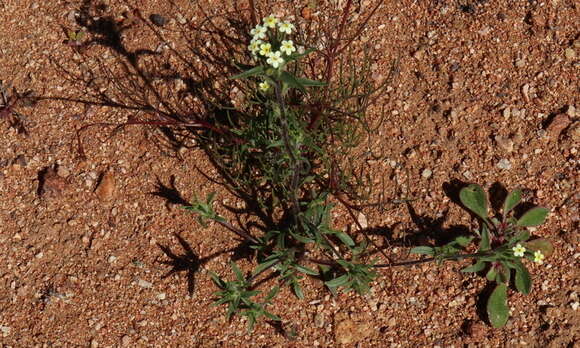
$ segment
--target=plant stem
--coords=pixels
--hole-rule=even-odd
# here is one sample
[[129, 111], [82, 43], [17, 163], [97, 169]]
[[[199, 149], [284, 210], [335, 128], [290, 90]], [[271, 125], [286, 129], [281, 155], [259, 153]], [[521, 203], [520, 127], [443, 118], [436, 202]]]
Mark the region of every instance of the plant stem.
[[216, 222], [225, 227], [237, 235], [245, 239], [254, 243], [255, 244], [260, 244], [259, 240], [258, 240], [244, 231], [240, 229], [237, 228], [231, 224], [229, 222], [215, 219]]
[[[438, 260], [435, 258], [428, 258], [426, 259], [410, 261], [405, 261], [396, 263], [384, 264], [375, 264], [374, 267], [377, 268], [383, 268], [401, 266], [407, 266], [425, 263], [434, 261]], [[485, 252], [481, 253], [467, 254], [455, 255], [442, 258], [442, 260], [459, 260], [464, 259], [491, 255], [491, 252]]]

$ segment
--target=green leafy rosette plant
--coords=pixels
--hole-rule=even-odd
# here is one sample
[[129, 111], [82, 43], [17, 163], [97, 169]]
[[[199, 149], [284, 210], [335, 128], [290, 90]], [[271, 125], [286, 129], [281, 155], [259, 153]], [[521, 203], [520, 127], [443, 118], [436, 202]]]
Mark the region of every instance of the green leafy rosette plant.
[[517, 219], [513, 215], [513, 210], [521, 202], [522, 190], [515, 190], [506, 196], [501, 213], [496, 217], [489, 217], [487, 199], [485, 192], [481, 186], [473, 184], [462, 189], [459, 196], [461, 203], [481, 221], [477, 236], [479, 240], [477, 253], [463, 255], [461, 251], [470, 244], [475, 237], [460, 236], [453, 241], [441, 247], [430, 247], [424, 246], [413, 248], [412, 253], [431, 255], [438, 262], [471, 258], [475, 260], [474, 264], [461, 270], [466, 273], [485, 272], [487, 280], [497, 283], [487, 301], [487, 313], [492, 326], [501, 327], [505, 325], [509, 317], [509, 309], [507, 300], [508, 288], [513, 274], [515, 274], [513, 281], [516, 290], [524, 294], [529, 294], [532, 288], [532, 277], [521, 259], [525, 258], [539, 264], [543, 263], [544, 259], [554, 251], [550, 242], [542, 238], [530, 240], [530, 234], [527, 228], [542, 225], [550, 211], [542, 207], [536, 207], [529, 210]]

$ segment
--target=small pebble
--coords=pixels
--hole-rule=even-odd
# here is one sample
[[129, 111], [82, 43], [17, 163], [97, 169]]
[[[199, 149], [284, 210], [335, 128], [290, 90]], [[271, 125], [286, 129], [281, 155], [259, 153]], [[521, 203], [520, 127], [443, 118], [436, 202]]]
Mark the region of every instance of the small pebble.
[[513, 152], [514, 146], [514, 142], [510, 139], [506, 137], [501, 136], [497, 135], [499, 136], [495, 136], [495, 141], [498, 146], [499, 147], [503, 150], [509, 153]]
[[183, 15], [179, 13], [176, 16], [176, 18], [178, 22], [178, 23], [183, 25], [187, 23], [187, 21]]
[[168, 20], [164, 17], [158, 14], [153, 14], [149, 17], [152, 23], [160, 27], [163, 27], [166, 23], [167, 25]]
[[509, 160], [507, 159], [501, 159], [497, 164], [497, 166], [498, 168], [507, 170], [511, 169], [512, 166]]
[[570, 47], [565, 50], [565, 55], [566, 59], [570, 60], [574, 60], [576, 56], [576, 53], [574, 49]]
[[129, 346], [131, 343], [131, 337], [127, 335], [125, 335], [121, 338], [121, 342], [122, 346]]
[[160, 293], [157, 295], [157, 299], [161, 300], [165, 300], [166, 298], [166, 293]]
[[424, 169], [422, 173], [422, 177], [426, 179], [430, 178], [432, 175], [432, 170], [428, 169]]
[[138, 279], [137, 281], [137, 285], [144, 288], [152, 288], [153, 284], [147, 281], [142, 279]]

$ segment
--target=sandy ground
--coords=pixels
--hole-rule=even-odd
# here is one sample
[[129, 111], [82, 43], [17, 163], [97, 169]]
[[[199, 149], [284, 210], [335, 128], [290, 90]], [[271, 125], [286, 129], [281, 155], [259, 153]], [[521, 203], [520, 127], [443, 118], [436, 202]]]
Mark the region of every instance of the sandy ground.
[[[481, 278], [457, 272], [468, 262], [382, 270], [370, 295], [343, 294], [333, 298], [317, 279], [304, 280], [305, 300], [297, 300], [284, 288], [271, 310], [284, 319], [282, 329], [263, 323], [250, 335], [239, 317], [225, 323], [223, 307], [211, 306], [214, 287], [205, 270], [210, 269], [227, 277], [235, 239], [216, 224], [205, 229], [195, 223], [194, 217], [162, 197], [165, 191], [184, 198], [216, 191], [222, 205], [242, 204], [206, 177], [218, 177], [202, 151], [186, 145], [175, 146], [156, 126], [133, 126], [116, 133], [112, 127], [94, 127], [81, 132], [85, 157], [78, 152], [77, 130], [85, 125], [102, 122], [121, 123], [135, 115], [135, 110], [76, 102], [72, 99], [88, 99], [87, 78], [93, 78], [93, 86], [123, 102], [140, 93], [137, 86], [125, 86], [128, 94], [116, 94], [115, 84], [122, 81], [124, 53], [95, 43], [79, 54], [65, 44], [67, 30], [79, 30], [84, 13], [92, 20], [108, 19], [125, 29], [121, 38], [128, 49], [162, 52], [144, 64], [174, 63], [177, 59], [144, 22], [131, 15], [131, 6], [123, 2], [0, 0], [0, 80], [21, 92], [32, 91], [43, 99], [34, 106], [22, 101], [14, 108], [21, 116], [0, 121], [0, 347], [325, 347], [340, 346], [377, 347], [519, 347], [577, 347], [579, 336], [578, 150], [580, 143], [579, 103], [580, 9], [574, 0], [518, 1], [385, 1], [360, 40], [373, 43], [379, 59], [373, 67], [377, 80], [388, 75], [394, 60], [398, 61], [397, 73], [373, 112], [386, 114], [386, 120], [370, 142], [365, 160], [386, 203], [380, 208], [363, 211], [379, 245], [393, 244], [387, 251], [393, 259], [406, 260], [409, 245], [394, 242], [426, 228], [436, 234], [454, 226], [473, 226], [471, 219], [444, 192], [456, 182], [475, 182], [488, 188], [498, 181], [509, 188], [523, 187], [527, 201], [550, 208], [549, 221], [532, 233], [550, 239], [557, 250], [544, 265], [530, 265], [534, 281], [532, 295], [510, 294], [511, 318], [504, 329], [492, 329], [478, 316], [478, 295], [486, 284]], [[192, 1], [176, 1], [175, 6], [151, 0], [132, 1], [145, 17], [158, 13], [168, 21], [156, 29], [178, 53], [191, 49], [178, 30], [201, 21], [202, 14]], [[294, 21], [316, 20], [324, 1], [311, 1], [312, 11], [303, 11], [303, 4], [288, 2], [273, 4], [257, 1], [263, 15], [271, 8], [280, 13], [299, 13]], [[165, 277], [172, 269], [160, 245], [179, 255], [187, 254], [177, 235], [201, 262], [197, 272], [188, 268]], [[215, 1], [202, 6], [209, 12], [233, 11], [229, 1]], [[389, 201], [413, 196], [412, 209], [421, 218], [413, 219], [407, 206]], [[179, 87], [171, 82], [164, 87], [169, 99]], [[374, 2], [358, 1], [361, 17]], [[240, 260], [240, 266], [251, 269], [251, 260]], [[346, 221], [345, 213], [337, 210], [337, 221]], [[89, 32], [85, 41], [97, 38], [99, 33]], [[188, 278], [196, 287], [188, 292]]]

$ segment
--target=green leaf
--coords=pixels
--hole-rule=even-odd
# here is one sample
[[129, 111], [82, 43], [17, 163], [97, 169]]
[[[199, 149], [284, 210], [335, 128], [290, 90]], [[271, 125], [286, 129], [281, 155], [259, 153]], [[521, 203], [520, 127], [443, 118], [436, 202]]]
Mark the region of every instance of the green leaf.
[[419, 247], [415, 247], [410, 250], [410, 253], [416, 254], [433, 255], [434, 255], [434, 248], [426, 246], [417, 246]]
[[264, 314], [268, 319], [276, 321], [281, 321], [281, 318], [267, 311], [264, 311]]
[[545, 220], [549, 212], [549, 210], [545, 208], [541, 207], [536, 207], [529, 210], [517, 221], [517, 225], [520, 226], [529, 227], [541, 225]]
[[487, 199], [484, 191], [482, 187], [476, 184], [472, 184], [460, 190], [460, 199], [463, 204], [466, 207], [481, 218], [485, 220], [489, 219], [488, 218], [487, 213]]
[[481, 261], [477, 261], [474, 265], [467, 267], [461, 270], [461, 272], [466, 273], [475, 272], [479, 272], [483, 270], [485, 268], [486, 264], [486, 263]]
[[487, 225], [483, 224], [482, 227], [481, 236], [481, 240], [479, 246], [480, 251], [486, 251], [491, 249], [490, 236], [489, 231], [487, 227]]
[[318, 272], [314, 270], [304, 266], [298, 265], [295, 265], [296, 270], [297, 270], [302, 273], [315, 276], [320, 274]]
[[497, 276], [497, 271], [493, 265], [489, 270], [486, 275], [487, 280], [491, 281], [495, 281]]
[[292, 285], [293, 291], [297, 298], [302, 299], [304, 299], [304, 295], [300, 286], [298, 282], [293, 282]]
[[346, 274], [344, 274], [344, 275], [326, 282], [325, 283], [327, 287], [332, 288], [336, 288], [347, 284], [349, 280], [349, 276]]
[[236, 277], [239, 281], [243, 281], [245, 280], [243, 275], [239, 268], [238, 267], [234, 261], [230, 262], [232, 270], [233, 270], [236, 276]]
[[554, 250], [552, 243], [550, 242], [546, 239], [542, 238], [538, 238], [527, 242], [524, 245], [526, 248], [535, 251], [539, 251], [546, 257], [547, 257], [551, 256]]
[[347, 234], [345, 232], [339, 231], [338, 232], [334, 234], [346, 245], [350, 247], [354, 246], [355, 244], [351, 237]]
[[317, 81], [305, 78], [296, 78], [296, 79], [302, 86], [309, 87], [319, 87], [328, 85], [325, 82]]
[[230, 79], [236, 79], [245, 78], [253, 76], [262, 74], [264, 71], [264, 67], [262, 66], [257, 66], [253, 68], [245, 71], [237, 75], [230, 77]]
[[509, 315], [509, 309], [507, 303], [507, 285], [502, 283], [497, 285], [488, 300], [487, 305], [487, 312], [489, 319], [491, 323], [494, 328], [498, 328], [503, 327], [506, 323], [508, 319]]
[[459, 236], [455, 238], [455, 242], [460, 246], [462, 247], [466, 247], [473, 239], [473, 237], [471, 236]]
[[505, 198], [503, 208], [503, 215], [506, 216], [514, 207], [518, 205], [521, 199], [522, 191], [518, 189], [512, 192]]
[[303, 85], [302, 86], [298, 80], [297, 80], [295, 76], [286, 71], [282, 71], [280, 78], [283, 81], [291, 87], [298, 89], [304, 93], [306, 93], [306, 90]]
[[509, 267], [506, 263], [505, 261], [500, 261], [501, 265], [501, 266], [498, 271], [498, 275], [496, 277], [496, 281], [503, 283], [509, 283], [511, 276], [511, 271]]
[[208, 271], [209, 274], [212, 280], [218, 287], [222, 288], [224, 287], [224, 283], [222, 279], [215, 273], [212, 271]]
[[530, 233], [526, 230], [519, 232], [518, 234], [509, 240], [509, 244], [512, 245], [517, 243], [520, 242], [528, 240], [530, 237]]
[[266, 297], [265, 300], [266, 303], [269, 303], [278, 293], [280, 289], [280, 287], [278, 286], [274, 286], [270, 291]]
[[519, 259], [515, 263], [515, 268], [516, 272], [515, 277], [515, 281], [516, 289], [521, 293], [526, 294], [530, 294], [532, 284], [532, 280], [530, 275], [527, 269]]
[[254, 276], [258, 274], [267, 269], [279, 261], [277, 258], [274, 258], [274, 259], [264, 262], [258, 265], [253, 272], [253, 274]]

